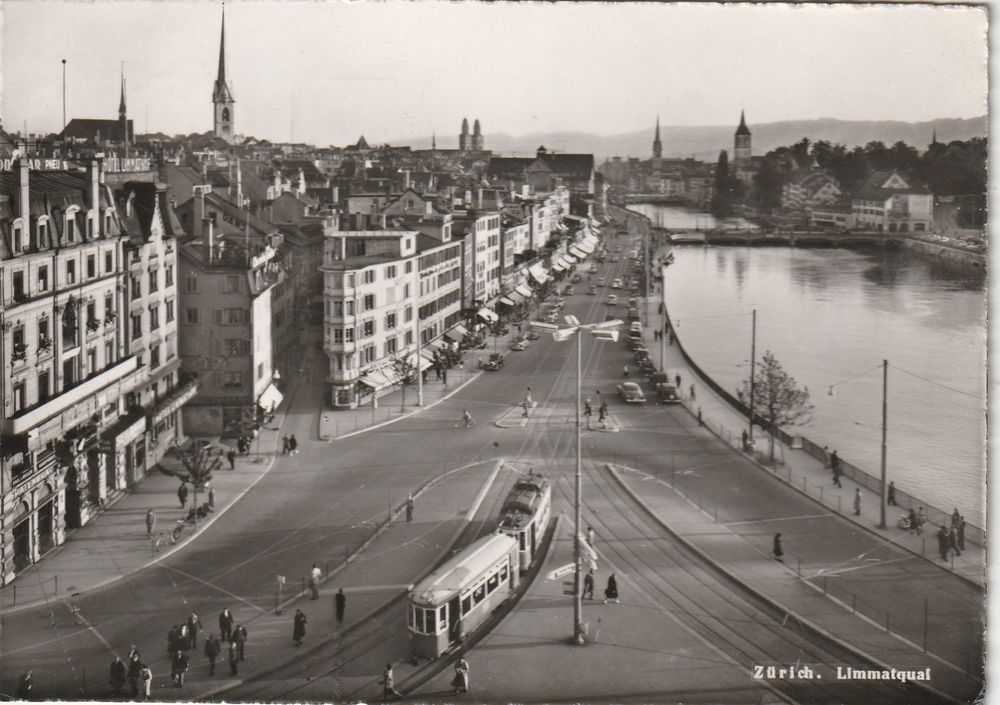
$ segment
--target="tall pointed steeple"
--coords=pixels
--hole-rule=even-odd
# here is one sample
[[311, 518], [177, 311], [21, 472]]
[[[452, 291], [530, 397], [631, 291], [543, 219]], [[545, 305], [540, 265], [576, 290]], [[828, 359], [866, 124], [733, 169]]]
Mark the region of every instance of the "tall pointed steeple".
[[745, 119], [745, 115], [744, 110], [741, 110], [741, 116], [740, 123], [737, 130], [735, 134], [738, 135], [751, 135], [751, 133], [747, 126]]
[[223, 5], [217, 78], [214, 84], [212, 100], [214, 104], [214, 131], [215, 135], [229, 143], [233, 142], [235, 136], [234, 117], [234, 105], [235, 101], [226, 78], [225, 65], [225, 18]]
[[741, 108], [741, 116], [740, 123], [734, 137], [734, 143], [733, 166], [737, 171], [742, 167], [750, 163], [752, 156], [752, 136], [750, 131], [746, 124], [744, 111]]
[[658, 159], [662, 158], [662, 143], [660, 137], [660, 126], [659, 115], [657, 114], [654, 140], [653, 145], [653, 158]]
[[936, 145], [938, 144], [936, 136], [936, 128], [934, 128], [932, 134], [932, 139], [931, 146]]
[[124, 62], [122, 62], [121, 73], [121, 91], [119, 109], [119, 120], [125, 120], [127, 112], [126, 103], [126, 84], [124, 74]]

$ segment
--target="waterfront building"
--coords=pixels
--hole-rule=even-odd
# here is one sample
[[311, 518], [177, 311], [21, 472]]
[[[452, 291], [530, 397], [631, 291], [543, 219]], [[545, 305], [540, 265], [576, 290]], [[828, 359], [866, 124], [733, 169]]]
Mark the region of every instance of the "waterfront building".
[[895, 171], [881, 171], [873, 174], [859, 191], [852, 196], [851, 205], [856, 227], [864, 229], [873, 229], [882, 232], [921, 232], [931, 230], [933, 221], [933, 195], [926, 189], [912, 183]]
[[197, 206], [196, 217], [189, 217], [193, 237], [180, 246], [179, 271], [182, 369], [198, 381], [198, 395], [184, 407], [184, 423], [192, 435], [235, 437], [251, 434], [253, 425], [281, 402], [282, 396], [275, 383], [274, 359], [293, 341], [292, 290], [277, 252], [283, 238], [273, 226], [248, 214], [243, 214], [223, 199], [199, 190], [192, 204]]
[[840, 201], [826, 205], [818, 205], [811, 207], [808, 211], [808, 222], [811, 227], [846, 229], [853, 229], [855, 225], [855, 218], [850, 201]]
[[0, 390], [3, 406], [0, 428], [4, 452], [0, 456], [2, 507], [0, 514], [0, 583], [6, 583], [65, 539], [65, 528], [80, 527], [144, 475], [182, 432], [177, 410], [193, 393], [176, 372], [175, 243], [181, 229], [170, 211], [165, 185], [127, 182], [116, 197], [103, 181], [100, 163], [89, 162], [86, 173], [62, 171], [31, 172], [24, 161], [11, 173], [0, 175]]
[[225, 54], [225, 38], [224, 9], [223, 9], [217, 77], [214, 83], [212, 99], [214, 107], [214, 117], [213, 130], [216, 137], [230, 144], [235, 143], [235, 101], [231, 87], [226, 77]]
[[836, 179], [819, 170], [814, 170], [799, 174], [783, 185], [780, 217], [791, 227], [807, 224], [811, 219], [810, 212], [814, 209], [835, 204], [841, 198], [842, 192]]
[[[441, 239], [407, 227], [369, 227], [359, 230], [345, 230], [328, 233], [324, 247], [324, 349], [329, 359], [328, 382], [331, 386], [330, 400], [334, 408], [354, 408], [363, 403], [377, 404], [377, 396], [400, 382], [400, 370], [396, 360], [409, 360], [416, 365], [417, 339], [427, 345], [461, 318], [462, 245], [450, 240], [450, 224], [442, 222], [440, 230], [432, 226], [427, 229], [437, 233]], [[429, 349], [419, 360], [422, 369], [429, 365]]]

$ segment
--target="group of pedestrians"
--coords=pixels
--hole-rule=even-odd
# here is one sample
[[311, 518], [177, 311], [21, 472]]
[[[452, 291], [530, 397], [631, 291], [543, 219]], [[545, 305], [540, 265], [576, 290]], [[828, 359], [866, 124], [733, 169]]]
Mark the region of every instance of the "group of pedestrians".
[[[115, 695], [121, 695], [127, 682], [132, 699], [144, 701], [149, 699], [151, 694], [152, 672], [148, 665], [143, 662], [140, 653], [136, 647], [132, 644], [127, 655], [127, 662], [123, 661], [116, 655], [110, 664], [109, 673], [109, 681]], [[27, 700], [30, 693], [30, 682], [27, 694], [22, 693], [19, 687], [19, 696], [23, 699]], [[27, 671], [27, 675], [30, 681], [31, 672]]]
[[825, 463], [825, 467], [831, 470], [833, 482], [834, 486], [842, 488], [841, 477], [843, 472], [842, 463], [839, 457], [837, 450], [830, 451], [828, 447], [824, 446], [823, 450]]
[[282, 455], [295, 455], [299, 453], [297, 440], [294, 434], [287, 434], [282, 437]]
[[943, 561], [948, 561], [951, 555], [960, 556], [962, 551], [965, 550], [965, 520], [956, 507], [950, 519], [950, 524], [948, 527], [943, 522], [937, 534], [940, 555]]

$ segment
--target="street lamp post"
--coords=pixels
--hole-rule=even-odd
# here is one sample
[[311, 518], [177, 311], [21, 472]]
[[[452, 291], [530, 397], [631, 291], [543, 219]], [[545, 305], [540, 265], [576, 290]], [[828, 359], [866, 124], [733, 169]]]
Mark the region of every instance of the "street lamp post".
[[880, 519], [879, 528], [886, 529], [887, 457], [887, 385], [888, 363], [884, 358], [883, 363], [883, 384], [882, 417], [881, 460], [880, 485]]
[[558, 343], [576, 335], [576, 411], [574, 526], [574, 642], [579, 645], [585, 644], [585, 629], [582, 619], [582, 592], [581, 588], [582, 538], [581, 513], [582, 497], [582, 422], [581, 417], [582, 395], [582, 333], [588, 333], [597, 339], [617, 341], [622, 324], [622, 320], [612, 320], [594, 324], [581, 324], [575, 316], [569, 315], [563, 317], [569, 326], [561, 327], [557, 324], [533, 321], [530, 326], [533, 330], [550, 333]]
[[754, 415], [755, 387], [755, 353], [756, 331], [756, 308], [752, 313], [752, 334], [751, 347], [750, 370], [750, 387], [749, 410], [749, 430], [748, 434], [749, 444], [753, 445]]

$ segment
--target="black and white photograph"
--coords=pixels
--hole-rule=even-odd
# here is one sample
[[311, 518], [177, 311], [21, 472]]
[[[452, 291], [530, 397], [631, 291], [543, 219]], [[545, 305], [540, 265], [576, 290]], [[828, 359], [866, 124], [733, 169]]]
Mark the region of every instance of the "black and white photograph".
[[0, 701], [279, 703], [819, 705], [962, 705], [987, 699], [987, 464], [989, 5], [965, 4], [179, 0], [2, 0], [0, 13]]

